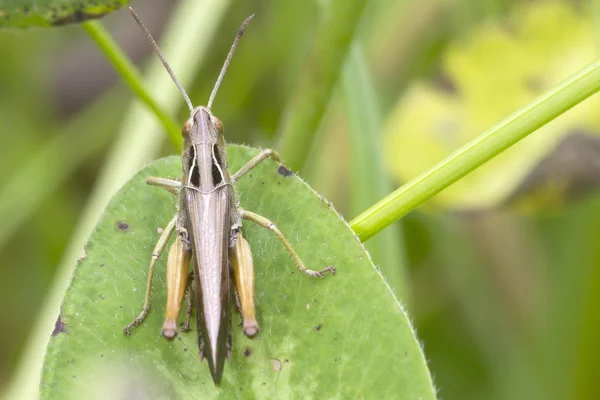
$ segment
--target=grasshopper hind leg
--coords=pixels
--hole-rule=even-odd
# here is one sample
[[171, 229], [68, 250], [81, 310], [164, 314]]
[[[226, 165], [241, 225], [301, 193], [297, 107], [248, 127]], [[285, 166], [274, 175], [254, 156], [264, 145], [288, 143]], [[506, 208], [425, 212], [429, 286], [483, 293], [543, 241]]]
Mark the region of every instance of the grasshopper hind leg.
[[154, 276], [155, 265], [168, 243], [170, 237], [175, 228], [175, 226], [178, 216], [176, 215], [169, 223], [161, 235], [153, 251], [151, 260], [148, 272], [148, 276], [146, 286], [146, 290], [143, 307], [138, 317], [124, 328], [124, 332], [126, 335], [130, 335], [132, 329], [140, 325], [146, 317], [150, 309], [150, 305], [153, 276]]

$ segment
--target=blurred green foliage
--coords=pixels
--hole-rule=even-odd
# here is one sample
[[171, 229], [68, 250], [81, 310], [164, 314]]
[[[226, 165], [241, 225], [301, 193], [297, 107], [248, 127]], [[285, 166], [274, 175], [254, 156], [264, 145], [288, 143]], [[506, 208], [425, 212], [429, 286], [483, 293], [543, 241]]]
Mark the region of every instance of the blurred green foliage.
[[[431, 165], [500, 120], [508, 114], [531, 101], [579, 69], [597, 58], [591, 15], [575, 9], [572, 4], [556, 2], [531, 2], [515, 8], [506, 19], [499, 21], [488, 21], [473, 29], [467, 37], [458, 38], [443, 52], [436, 80], [425, 79], [412, 83], [391, 112], [387, 122], [385, 135], [386, 161], [397, 178], [404, 180], [411, 179]], [[490, 208], [505, 202], [528, 177], [543, 157], [554, 154], [559, 164], [552, 174], [557, 181], [561, 170], [565, 172], [568, 162], [563, 154], [573, 152], [568, 146], [561, 146], [572, 134], [583, 133], [592, 137], [574, 151], [578, 156], [569, 164], [584, 163], [582, 151], [593, 142], [600, 142], [599, 97], [593, 97], [580, 106], [570, 110], [540, 129], [538, 133], [527, 137], [523, 142], [491, 160], [437, 196], [433, 203], [452, 209]], [[538, 202], [527, 207], [532, 211], [538, 211], [546, 204], [560, 206], [561, 200], [571, 197], [560, 192], [572, 189], [568, 182], [577, 180], [575, 174], [564, 174], [564, 182], [551, 182], [554, 190], [538, 191]], [[537, 186], [537, 182], [531, 182], [520, 190], [521, 197]], [[591, 161], [587, 167], [598, 177], [600, 171]]]
[[[575, 202], [561, 202], [552, 215], [519, 215], [514, 208], [465, 210], [459, 214], [414, 212], [390, 229], [402, 229], [407, 253], [410, 297], [405, 298], [441, 397], [451, 399], [598, 398], [600, 318], [596, 310], [600, 307], [599, 245], [600, 199], [592, 194]], [[7, 385], [45, 294], [118, 127], [131, 95], [79, 26], [48, 30], [0, 31], [0, 202], [0, 322], [0, 385]], [[449, 83], [473, 82], [479, 99], [470, 107], [461, 106], [463, 115], [485, 119], [484, 129], [527, 101], [526, 97], [507, 95], [500, 99], [505, 106], [494, 108], [499, 92], [481, 90], [483, 65], [515, 57], [513, 66], [527, 70], [529, 85], [512, 87], [539, 90], [537, 84], [552, 86], [588, 62], [566, 51], [562, 35], [586, 44], [586, 60], [598, 58], [598, 5], [589, 1], [446, 0], [412, 1], [383, 0], [366, 4], [356, 40], [362, 45], [375, 89], [377, 106], [384, 122], [417, 85], [444, 86], [459, 103], [461, 91], [454, 93]], [[221, 88], [213, 110], [224, 123], [229, 141], [260, 146], [272, 145], [287, 104], [296, 96], [298, 78], [306, 67], [306, 57], [320, 20], [321, 2], [258, 0], [230, 7], [208, 51], [207, 61], [198, 72], [189, 96], [198, 103], [206, 100], [231, 40], [231, 34], [248, 14], [257, 13]], [[352, 182], [349, 125], [355, 123], [345, 112], [344, 98], [334, 91], [301, 174], [349, 217], [353, 217], [349, 195]], [[126, 11], [109, 14], [103, 22], [137, 61], [151, 53]], [[447, 74], [447, 54], [468, 61], [468, 43], [482, 43], [484, 33], [495, 32], [497, 38], [510, 37], [511, 47], [488, 40], [479, 64]], [[398, 159], [398, 165], [421, 172], [442, 155], [428, 158], [433, 149], [426, 143], [410, 148], [411, 156]], [[166, 21], [170, 1], [134, 4], [155, 33]], [[509, 194], [520, 181], [513, 178], [509, 189], [502, 173], [485, 177], [485, 186], [471, 195], [472, 204], [489, 187], [500, 187]], [[548, 4], [564, 11], [535, 25], [550, 36], [541, 36], [535, 47], [537, 29], [525, 30], [530, 15], [544, 16]], [[536, 149], [526, 152], [520, 178], [535, 170], [546, 152]], [[573, 64], [566, 69], [553, 69], [536, 57], [536, 49]], [[433, 121], [440, 117], [434, 107], [420, 106], [421, 119]], [[597, 95], [572, 111], [577, 114], [597, 103]], [[515, 70], [507, 69], [505, 87], [524, 83], [510, 80]], [[421, 132], [408, 128], [404, 134], [417, 143]], [[387, 142], [386, 153], [407, 151]], [[385, 257], [375, 259], [384, 268], [393, 268]], [[177, 119], [183, 121], [188, 110], [182, 109]], [[468, 136], [462, 136], [454, 145], [458, 147]], [[162, 153], [173, 153], [167, 144]]]

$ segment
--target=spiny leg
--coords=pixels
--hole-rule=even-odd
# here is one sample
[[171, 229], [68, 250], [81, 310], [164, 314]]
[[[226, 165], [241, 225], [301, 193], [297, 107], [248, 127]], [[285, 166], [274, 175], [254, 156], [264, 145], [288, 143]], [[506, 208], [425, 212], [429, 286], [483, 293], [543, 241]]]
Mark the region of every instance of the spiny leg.
[[158, 177], [147, 177], [145, 180], [147, 184], [160, 187], [174, 194], [179, 194], [181, 186], [181, 182], [174, 180]]
[[263, 149], [259, 154], [254, 157], [249, 161], [242, 167], [231, 177], [232, 183], [234, 183], [240, 179], [244, 175], [251, 170], [268, 158], [271, 158], [276, 161], [280, 161], [278, 153], [271, 149]]
[[184, 326], [182, 329], [183, 332], [187, 332], [191, 331], [190, 325], [192, 312], [192, 298], [193, 272], [190, 272], [188, 276], [188, 286], [186, 292], [186, 317]]
[[165, 248], [169, 240], [170, 236], [174, 230], [177, 218], [177, 214], [169, 223], [161, 235], [153, 251], [148, 273], [148, 277], [146, 285], [146, 290], [143, 307], [142, 311], [136, 319], [124, 328], [124, 333], [130, 336], [130, 330], [140, 325], [148, 314], [150, 307], [150, 301], [153, 277], [156, 262]]
[[240, 209], [240, 213], [242, 218], [253, 222], [264, 228], [265, 228], [273, 232], [285, 247], [296, 265], [299, 271], [307, 275], [317, 277], [323, 277], [325, 272], [335, 273], [335, 267], [330, 266], [320, 271], [316, 271], [307, 269], [291, 245], [275, 225], [273, 222], [262, 216], [245, 210]]

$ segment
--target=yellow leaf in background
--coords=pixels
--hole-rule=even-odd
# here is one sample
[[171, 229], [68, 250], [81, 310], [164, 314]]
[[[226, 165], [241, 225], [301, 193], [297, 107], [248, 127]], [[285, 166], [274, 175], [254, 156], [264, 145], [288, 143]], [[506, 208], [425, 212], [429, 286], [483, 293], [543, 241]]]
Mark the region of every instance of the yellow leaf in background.
[[[387, 118], [384, 135], [384, 146], [387, 165], [398, 180], [405, 181], [412, 179], [455, 150], [598, 57], [593, 35], [591, 17], [583, 11], [577, 12], [568, 4], [557, 2], [535, 2], [517, 6], [505, 21], [483, 24], [449, 46], [443, 55], [441, 68], [443, 79], [451, 85], [450, 89], [432, 81], [413, 83], [402, 96]], [[598, 185], [580, 176], [590, 177], [588, 168], [596, 168], [591, 159], [600, 158], [600, 154], [585, 153], [585, 168], [575, 165], [561, 166], [566, 157], [551, 157], [556, 150], [573, 152], [576, 146], [561, 146], [570, 134], [584, 134], [594, 141], [600, 140], [600, 97], [595, 96], [572, 109], [478, 169], [435, 197], [431, 203], [442, 207], [462, 210], [488, 208], [508, 202], [516, 203], [528, 196], [534, 196], [535, 201], [527, 200], [527, 210], [556, 206], [573, 197], [569, 191], [575, 187], [578, 195], [584, 182], [590, 189]], [[541, 176], [539, 171], [564, 171], [559, 177]], [[536, 168], [542, 161], [560, 163], [552, 167]]]

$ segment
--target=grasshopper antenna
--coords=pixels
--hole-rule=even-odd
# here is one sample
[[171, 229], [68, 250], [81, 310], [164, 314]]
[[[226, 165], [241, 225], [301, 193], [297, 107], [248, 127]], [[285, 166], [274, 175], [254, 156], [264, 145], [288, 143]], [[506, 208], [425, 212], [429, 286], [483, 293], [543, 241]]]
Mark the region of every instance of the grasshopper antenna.
[[229, 65], [237, 46], [240, 39], [243, 34], [245, 29], [251, 20], [255, 16], [253, 14], [245, 19], [240, 27], [236, 36], [226, 59], [218, 77], [209, 99], [207, 107], [210, 110], [215, 97], [222, 80]]
[[[194, 108], [187, 94], [177, 79], [174, 73], [164, 57], [156, 42], [145, 25], [137, 14], [133, 9], [134, 8], [129, 7], [129, 10], [135, 20], [144, 33], [157, 54], [159, 58], [169, 74], [171, 78], [184, 98], [184, 99], [188, 106], [190, 113], [193, 112]], [[237, 36], [242, 36], [239, 32]], [[237, 43], [237, 37], [236, 40]]]

